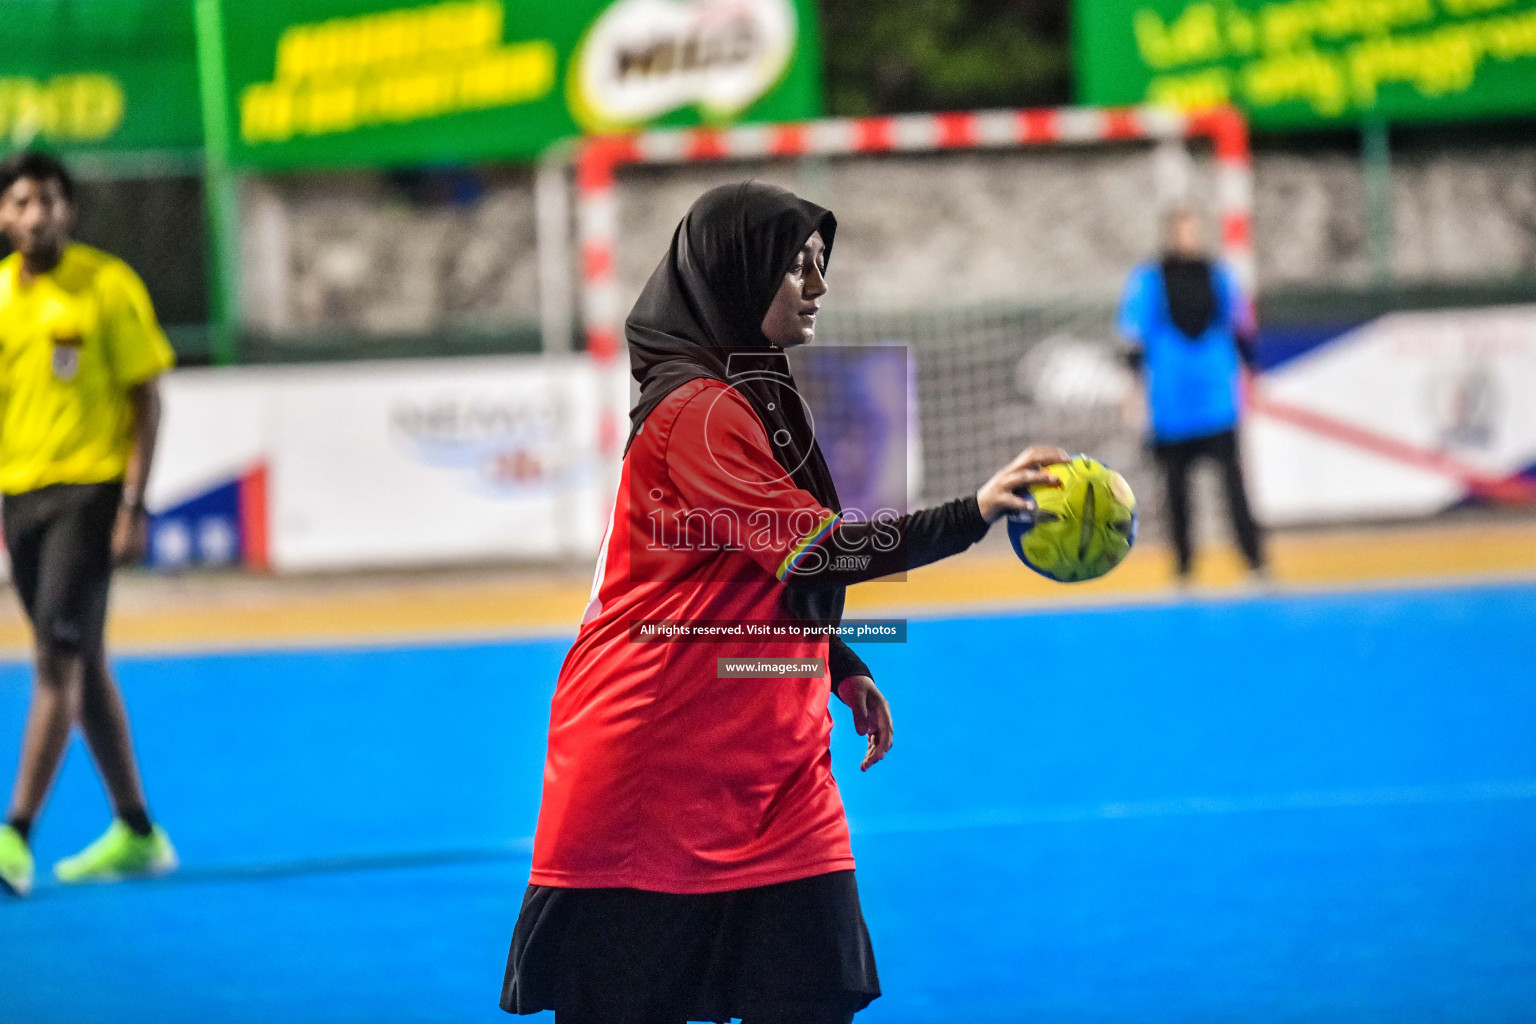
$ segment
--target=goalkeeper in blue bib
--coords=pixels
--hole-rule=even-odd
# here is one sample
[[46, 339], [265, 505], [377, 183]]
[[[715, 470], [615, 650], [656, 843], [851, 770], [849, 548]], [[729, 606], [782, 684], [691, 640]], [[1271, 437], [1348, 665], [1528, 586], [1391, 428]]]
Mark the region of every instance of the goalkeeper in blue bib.
[[1190, 530], [1189, 475], [1194, 463], [1207, 458], [1218, 466], [1236, 539], [1252, 573], [1261, 578], [1266, 570], [1262, 533], [1252, 514], [1241, 469], [1238, 440], [1240, 367], [1252, 361], [1253, 309], [1232, 271], [1206, 255], [1199, 218], [1189, 209], [1177, 209], [1168, 216], [1166, 247], [1160, 260], [1137, 266], [1127, 282], [1118, 325], [1128, 342], [1131, 366], [1141, 374], [1147, 391], [1152, 449], [1164, 472], [1171, 531], [1179, 582], [1188, 582], [1193, 558]]

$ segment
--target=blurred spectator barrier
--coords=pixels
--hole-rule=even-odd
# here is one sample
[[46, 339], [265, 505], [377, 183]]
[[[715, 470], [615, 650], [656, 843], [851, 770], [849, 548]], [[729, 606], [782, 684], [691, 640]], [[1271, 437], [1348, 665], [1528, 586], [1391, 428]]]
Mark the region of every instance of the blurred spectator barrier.
[[[292, 571], [590, 557], [599, 543], [610, 499], [612, 454], [599, 433], [600, 414], [616, 400], [614, 373], [578, 355], [175, 371], [167, 380], [165, 431], [151, 491], [154, 563], [164, 568], [241, 564]], [[1264, 517], [1275, 524], [1420, 517], [1469, 501], [1530, 502], [1536, 495], [1536, 408], [1524, 398], [1536, 388], [1536, 305], [1392, 313], [1340, 332], [1263, 335], [1258, 346], [1264, 370], [1252, 390], [1246, 440], [1255, 496]], [[813, 407], [846, 400], [848, 347], [904, 345], [876, 363], [892, 399], [881, 406], [883, 444], [900, 455], [900, 391], [909, 386], [905, 479], [930, 498], [962, 493], [1001, 458], [1027, 441], [1048, 438], [1098, 455], [1127, 470], [1156, 523], [1161, 489], [1134, 427], [1120, 413], [1135, 384], [1116, 357], [1109, 309], [1060, 306], [1048, 309], [971, 309], [882, 314], [828, 310], [817, 352], [801, 382]], [[888, 468], [899, 498], [902, 470], [899, 459]]]

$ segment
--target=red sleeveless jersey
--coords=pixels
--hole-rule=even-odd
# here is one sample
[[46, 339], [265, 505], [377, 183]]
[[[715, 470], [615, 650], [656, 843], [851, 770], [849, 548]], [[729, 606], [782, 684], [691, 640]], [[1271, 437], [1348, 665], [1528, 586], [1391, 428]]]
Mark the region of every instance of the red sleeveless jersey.
[[744, 636], [674, 642], [631, 639], [636, 620], [736, 623], [784, 620], [781, 577], [811, 548], [824, 542], [838, 518], [789, 479], [773, 457], [763, 423], [743, 397], [718, 380], [698, 379], [674, 390], [648, 417], [625, 457], [618, 494], [581, 630], [562, 667], [552, 705], [542, 804], [534, 846], [532, 883], [560, 887], [625, 887], [672, 893], [706, 893], [772, 884], [854, 867], [845, 816], [830, 766], [829, 679], [717, 679], [718, 657], [827, 658], [825, 637], [767, 643]]

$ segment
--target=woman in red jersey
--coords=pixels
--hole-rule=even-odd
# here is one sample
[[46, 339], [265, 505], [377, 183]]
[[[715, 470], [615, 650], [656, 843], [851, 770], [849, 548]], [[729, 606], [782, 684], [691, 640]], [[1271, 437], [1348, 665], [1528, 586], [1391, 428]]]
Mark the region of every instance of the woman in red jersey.
[[[926, 564], [968, 548], [1006, 511], [1025, 508], [1024, 487], [1056, 482], [1039, 468], [1067, 457], [1059, 448], [1030, 448], [971, 496], [907, 515], [872, 522], [844, 514], [782, 350], [812, 340], [836, 223], [831, 213], [776, 187], [751, 181], [707, 191], [690, 209], [625, 324], [633, 372], [641, 386], [610, 527], [599, 560], [592, 598], [556, 686], [531, 880], [513, 938], [501, 1002], [510, 1013], [556, 1012], [557, 1024], [663, 1024], [743, 1018], [746, 1024], [845, 1024], [880, 992], [859, 900], [845, 814], [831, 770], [829, 691], [849, 705], [867, 744], [865, 770], [889, 752], [893, 734], [889, 708], [861, 660], [823, 628], [840, 621], [845, 585]], [[817, 658], [827, 667], [783, 678], [729, 677], [720, 658]], [[767, 643], [747, 626], [793, 623], [795, 636]], [[690, 631], [675, 642], [654, 623]]]

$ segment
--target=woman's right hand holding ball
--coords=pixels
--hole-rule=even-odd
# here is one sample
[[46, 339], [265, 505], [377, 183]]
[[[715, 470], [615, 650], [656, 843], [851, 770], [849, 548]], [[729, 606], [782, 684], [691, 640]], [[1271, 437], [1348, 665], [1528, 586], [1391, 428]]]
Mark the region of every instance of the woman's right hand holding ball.
[[1027, 489], [1033, 486], [1060, 487], [1060, 481], [1042, 467], [1070, 461], [1071, 457], [1065, 450], [1054, 446], [1036, 445], [1027, 448], [983, 485], [977, 492], [977, 502], [983, 517], [989, 524], [1006, 513], [1026, 510], [1031, 507]]

